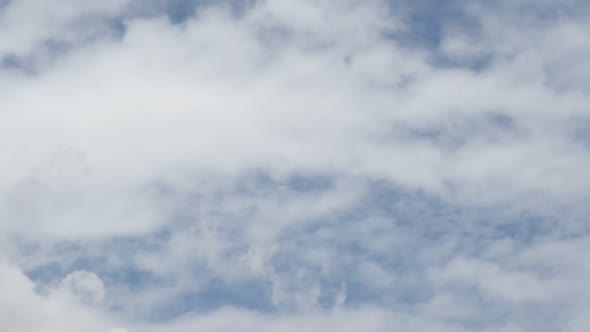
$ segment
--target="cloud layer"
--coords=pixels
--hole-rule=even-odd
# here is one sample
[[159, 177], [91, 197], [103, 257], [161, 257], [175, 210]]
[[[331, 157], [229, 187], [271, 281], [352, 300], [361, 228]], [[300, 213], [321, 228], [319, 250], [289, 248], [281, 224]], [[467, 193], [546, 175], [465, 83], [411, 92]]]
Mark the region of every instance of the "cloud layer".
[[590, 263], [581, 256], [590, 246], [588, 230], [590, 107], [588, 16], [590, 7], [582, 1], [450, 1], [444, 4], [434, 1], [188, 1], [117, 0], [101, 1], [15, 1], [0, 2], [0, 293], [0, 330], [5, 331], [288, 331], [304, 329], [310, 331], [584, 331], [588, 329]]

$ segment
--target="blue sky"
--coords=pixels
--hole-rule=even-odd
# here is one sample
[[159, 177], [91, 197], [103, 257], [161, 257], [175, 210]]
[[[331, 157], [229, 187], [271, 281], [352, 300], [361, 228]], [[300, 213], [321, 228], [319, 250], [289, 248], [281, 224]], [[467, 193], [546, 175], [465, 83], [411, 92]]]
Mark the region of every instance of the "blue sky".
[[9, 332], [258, 331], [428, 331], [581, 332], [590, 329], [590, 262], [582, 256], [590, 247], [588, 216], [590, 154], [588, 148], [590, 70], [589, 5], [583, 1], [497, 1], [271, 0], [261, 1], [107, 0], [99, 2], [66, 0], [12, 0], [0, 6], [0, 304], [0, 330]]

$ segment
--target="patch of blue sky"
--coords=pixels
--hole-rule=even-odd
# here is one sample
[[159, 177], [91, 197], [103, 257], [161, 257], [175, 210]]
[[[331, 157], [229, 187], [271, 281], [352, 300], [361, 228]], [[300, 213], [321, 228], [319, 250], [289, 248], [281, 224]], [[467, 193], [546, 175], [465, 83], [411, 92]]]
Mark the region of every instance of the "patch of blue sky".
[[226, 9], [237, 16], [243, 15], [249, 8], [255, 4], [256, 0], [165, 0], [161, 1], [155, 0], [138, 0], [131, 3], [129, 16], [141, 16], [146, 17], [166, 15], [172, 24], [182, 24], [199, 14], [201, 10], [215, 6]]
[[[391, 1], [391, 11], [393, 17], [401, 18], [403, 28], [393, 31], [385, 31], [383, 36], [407, 48], [423, 50], [433, 65], [439, 68], [467, 68], [474, 71], [483, 71], [492, 64], [493, 58], [491, 54], [485, 53], [457, 58], [447, 55], [441, 48], [444, 41], [449, 35], [456, 32], [466, 35], [475, 40], [479, 38], [481, 28], [480, 23], [475, 17], [466, 11], [466, 2], [453, 0], [449, 1], [433, 0], [403, 1]], [[472, 4], [478, 1], [471, 1]]]
[[276, 312], [277, 308], [273, 305], [271, 300], [272, 286], [269, 281], [263, 280], [250, 280], [237, 283], [218, 278], [216, 278], [207, 283], [207, 287], [199, 291], [194, 292], [190, 291], [175, 295], [157, 304], [147, 312], [143, 314], [148, 321], [159, 322], [167, 321], [192, 312], [205, 313], [211, 312], [221, 308], [230, 307], [234, 307], [245, 308], [261, 312], [270, 313]]

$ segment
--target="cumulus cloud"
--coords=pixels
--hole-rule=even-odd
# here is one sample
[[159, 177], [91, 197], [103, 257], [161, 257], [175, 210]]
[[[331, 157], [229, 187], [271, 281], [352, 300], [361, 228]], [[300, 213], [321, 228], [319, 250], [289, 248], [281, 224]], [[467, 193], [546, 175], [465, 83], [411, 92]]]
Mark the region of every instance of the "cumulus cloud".
[[[590, 288], [584, 285], [590, 266], [575, 258], [590, 245], [587, 226], [590, 158], [588, 140], [589, 116], [586, 11], [590, 9], [583, 1], [480, 1], [419, 4], [403, 0], [337, 1], [180, 1], [174, 0], [44, 1], [14, 0], [0, 3], [0, 251], [6, 259], [0, 266], [0, 326], [1, 331], [181, 331], [307, 330], [428, 331], [580, 331], [590, 306]], [[551, 317], [551, 323], [539, 323], [538, 316]]]
[[[3, 331], [15, 332], [20, 331], [74, 331], [78, 330], [95, 331], [106, 331], [108, 326], [114, 324], [113, 319], [97, 310], [92, 309], [81, 302], [73, 301], [72, 297], [65, 296], [64, 289], [57, 290], [49, 294], [41, 295], [34, 290], [34, 283], [15, 266], [2, 260], [0, 265], [2, 292], [2, 299], [0, 303], [0, 326]], [[89, 277], [88, 272], [78, 272], [66, 277], [63, 283], [66, 287], [75, 286], [72, 290], [76, 295], [83, 295], [82, 293], [94, 287], [92, 277]], [[95, 296], [99, 295], [100, 290], [95, 288], [91, 290]]]
[[76, 271], [69, 274], [60, 282], [60, 291], [64, 291], [74, 296], [79, 300], [88, 304], [94, 305], [101, 304], [104, 300], [104, 285], [102, 281], [95, 273], [82, 270], [80, 271]]

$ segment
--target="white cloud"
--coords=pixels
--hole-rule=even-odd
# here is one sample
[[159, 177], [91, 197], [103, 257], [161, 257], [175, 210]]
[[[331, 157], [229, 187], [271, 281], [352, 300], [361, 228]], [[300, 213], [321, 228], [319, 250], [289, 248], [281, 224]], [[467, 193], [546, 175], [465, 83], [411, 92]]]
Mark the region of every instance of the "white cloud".
[[[95, 310], [89, 308], [79, 302], [71, 301], [71, 298], [65, 297], [60, 293], [53, 293], [44, 297], [35, 293], [33, 283], [16, 267], [2, 260], [0, 264], [0, 282], [2, 286], [2, 298], [0, 302], [0, 327], [4, 331], [12, 332], [23, 331], [77, 331], [81, 330], [90, 331], [106, 331], [108, 326], [113, 324], [112, 319]], [[72, 277], [65, 279], [65, 284], [72, 284]], [[86, 284], [89, 285], [93, 282], [86, 275]], [[100, 290], [94, 289], [95, 295]], [[77, 292], [82, 288], [78, 287]]]
[[[529, 1], [475, 2], [456, 8], [465, 18], [431, 17], [441, 23], [440, 44], [422, 47], [403, 41], [417, 24], [384, 1], [255, 1], [239, 16], [222, 6], [201, 3], [195, 16], [175, 25], [164, 15], [137, 14], [146, 1], [14, 1], [0, 9], [0, 58], [7, 59], [0, 72], [0, 249], [9, 260], [0, 267], [0, 329], [11, 331], [94, 331], [207, 330], [218, 331], [249, 330], [290, 331], [301, 325], [305, 330], [430, 331], [538, 331], [531, 312], [556, 316], [554, 325], [579, 331], [590, 296], [583, 282], [590, 269], [573, 258], [588, 246], [587, 223], [590, 156], [585, 131], [588, 127], [587, 22], [574, 9], [586, 6], [573, 0], [557, 5], [550, 1], [535, 6]], [[64, 48], [52, 51], [51, 42]]]
[[82, 270], [80, 271], [76, 271], [69, 274], [62, 280], [59, 287], [59, 291], [68, 293], [84, 303], [94, 305], [98, 305], [103, 303], [105, 296], [104, 285], [101, 279], [94, 273], [89, 271]]

